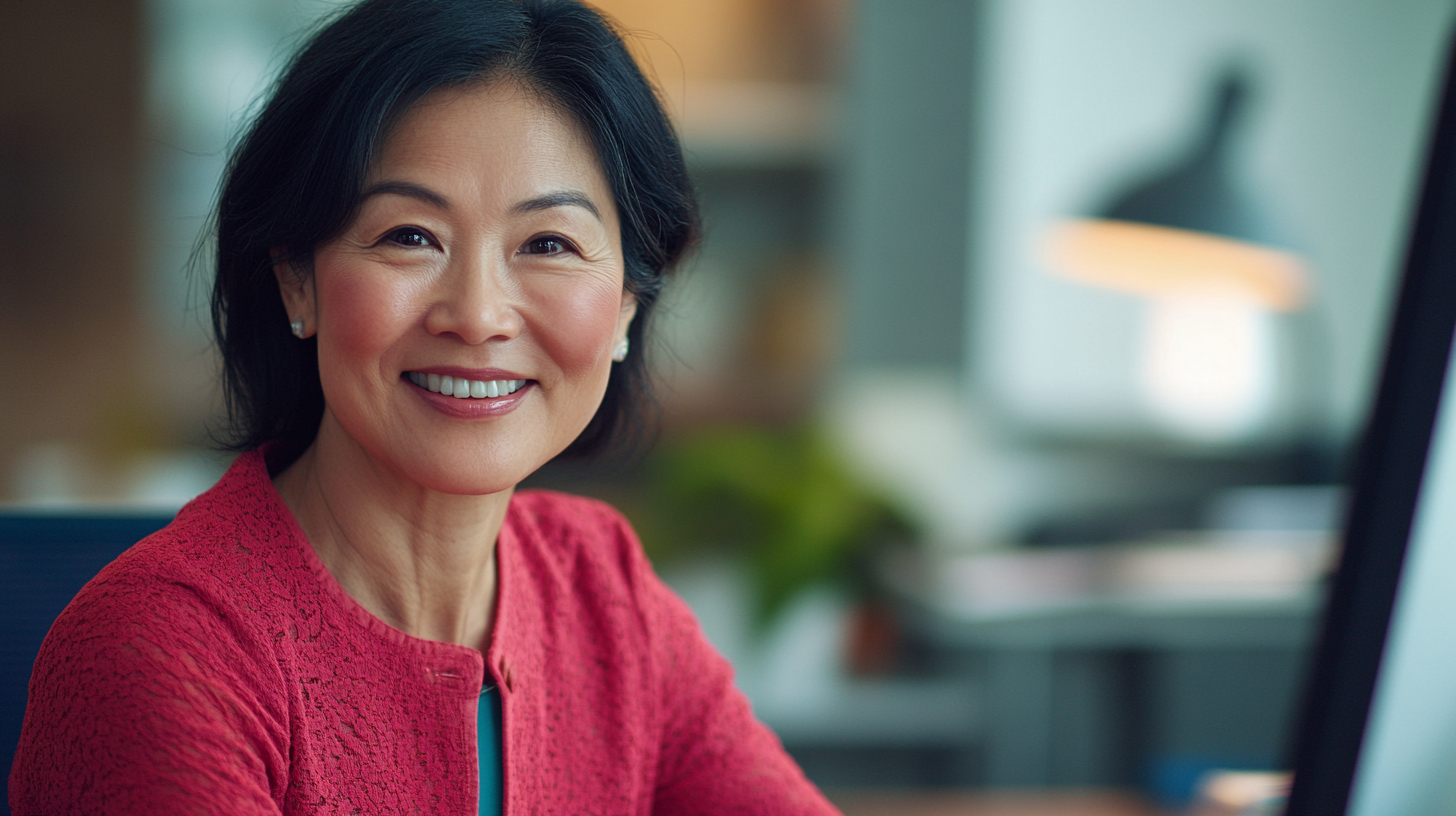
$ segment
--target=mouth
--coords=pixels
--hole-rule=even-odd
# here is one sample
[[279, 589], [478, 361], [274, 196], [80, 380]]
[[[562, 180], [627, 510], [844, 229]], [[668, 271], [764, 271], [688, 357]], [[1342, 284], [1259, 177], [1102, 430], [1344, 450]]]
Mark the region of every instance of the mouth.
[[508, 396], [523, 388], [530, 381], [523, 379], [499, 380], [469, 380], [464, 378], [413, 371], [407, 371], [403, 375], [418, 387], [445, 396], [451, 396], [461, 399], [485, 399]]

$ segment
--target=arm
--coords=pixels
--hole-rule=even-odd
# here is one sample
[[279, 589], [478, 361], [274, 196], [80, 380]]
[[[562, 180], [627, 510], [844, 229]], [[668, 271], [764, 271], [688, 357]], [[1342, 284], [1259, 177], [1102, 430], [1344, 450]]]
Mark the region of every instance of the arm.
[[640, 582], [654, 642], [663, 721], [662, 746], [654, 814], [813, 814], [827, 816], [838, 813], [788, 756], [776, 736], [753, 717], [748, 701], [734, 685], [731, 665], [708, 643], [689, 608], [657, 578], [638, 549]]
[[279, 711], [259, 694], [261, 662], [242, 634], [205, 599], [186, 587], [158, 582], [100, 581], [88, 586], [54, 624], [37, 659], [31, 680], [29, 704], [8, 790], [14, 813], [279, 814], [277, 803], [287, 782], [287, 757]]

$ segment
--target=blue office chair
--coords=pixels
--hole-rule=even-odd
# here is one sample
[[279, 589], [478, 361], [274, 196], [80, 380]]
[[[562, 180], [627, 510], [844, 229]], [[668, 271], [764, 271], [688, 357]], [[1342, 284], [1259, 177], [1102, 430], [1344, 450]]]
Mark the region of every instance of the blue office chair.
[[[0, 770], [7, 781], [23, 721], [31, 669], [45, 635], [55, 618], [86, 582], [132, 544], [168, 524], [172, 515], [154, 513], [118, 514], [58, 512], [0, 512]], [[8, 793], [0, 804], [0, 815], [9, 816]]]

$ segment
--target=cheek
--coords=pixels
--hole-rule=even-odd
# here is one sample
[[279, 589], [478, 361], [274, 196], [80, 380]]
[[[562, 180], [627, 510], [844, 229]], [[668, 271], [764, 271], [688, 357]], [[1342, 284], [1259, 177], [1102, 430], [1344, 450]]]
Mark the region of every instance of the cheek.
[[326, 380], [358, 374], [379, 365], [381, 354], [396, 341], [410, 321], [412, 299], [405, 288], [373, 275], [351, 274], [342, 270], [325, 270], [320, 268], [317, 273], [321, 377]]
[[563, 287], [547, 299], [549, 314], [543, 324], [550, 336], [550, 351], [561, 367], [567, 371], [584, 372], [599, 367], [606, 368], [621, 308], [621, 288], [614, 281], [587, 286]]

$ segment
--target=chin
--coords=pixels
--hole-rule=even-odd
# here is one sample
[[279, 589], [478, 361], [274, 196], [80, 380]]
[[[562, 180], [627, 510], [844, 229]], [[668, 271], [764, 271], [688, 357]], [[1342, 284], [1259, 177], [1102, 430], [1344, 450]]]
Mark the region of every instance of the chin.
[[521, 480], [493, 480], [481, 475], [478, 479], [466, 474], [463, 478], [459, 475], [441, 475], [441, 478], [433, 479], [423, 485], [431, 490], [442, 494], [479, 496], [492, 495], [513, 489]]
[[536, 468], [512, 467], [505, 463], [487, 461], [461, 462], [443, 461], [435, 459], [430, 461], [417, 461], [409, 463], [402, 469], [407, 478], [424, 488], [441, 493], [459, 495], [488, 495], [512, 489]]
[[445, 450], [423, 450], [395, 459], [397, 469], [407, 478], [421, 487], [442, 493], [458, 495], [488, 495], [512, 489], [544, 463], [539, 452], [514, 451], [506, 447], [489, 446], [482, 449], [456, 448]]
[[357, 425], [363, 431], [375, 430], [378, 425], [368, 422], [349, 423], [353, 417], [339, 416], [337, 426], [372, 459], [405, 480], [427, 490], [446, 494], [482, 496], [509, 491], [566, 448], [579, 432], [569, 434], [533, 423], [491, 424], [485, 427], [468, 429], [447, 426], [429, 433], [409, 432], [394, 434], [373, 433], [349, 434], [350, 425]]

